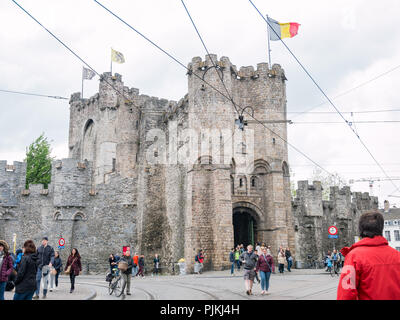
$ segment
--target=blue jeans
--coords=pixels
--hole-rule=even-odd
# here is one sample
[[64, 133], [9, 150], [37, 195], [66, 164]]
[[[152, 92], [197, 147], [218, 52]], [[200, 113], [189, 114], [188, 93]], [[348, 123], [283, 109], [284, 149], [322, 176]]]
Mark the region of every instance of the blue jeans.
[[264, 290], [268, 291], [269, 287], [269, 283], [271, 272], [265, 272], [260, 270], [261, 282], [261, 286], [262, 290]]
[[235, 262], [231, 262], [231, 274], [235, 274], [234, 273]]
[[16, 293], [15, 292], [13, 300], [32, 300], [33, 294], [34, 296], [35, 291], [31, 291], [33, 292]]
[[0, 300], [4, 300], [4, 294], [7, 282], [0, 282]]
[[293, 262], [290, 260], [286, 261], [288, 262], [287, 268], [289, 272], [291, 268]]
[[[39, 269], [38, 267], [36, 277], [36, 281], [37, 285], [35, 293], [39, 296], [40, 292], [40, 287], [42, 275], [42, 269]], [[48, 282], [50, 272], [48, 272], [46, 276], [43, 277], [43, 295], [45, 295], [47, 294]]]
[[235, 260], [235, 261], [237, 265], [237, 269], [240, 270], [240, 260]]

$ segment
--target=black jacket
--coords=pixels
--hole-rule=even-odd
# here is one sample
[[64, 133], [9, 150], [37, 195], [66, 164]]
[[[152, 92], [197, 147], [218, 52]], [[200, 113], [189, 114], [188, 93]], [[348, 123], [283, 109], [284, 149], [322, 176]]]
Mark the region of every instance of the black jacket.
[[58, 258], [54, 258], [53, 268], [54, 267], [59, 273], [62, 269], [62, 261], [60, 257], [56, 257]]
[[21, 262], [19, 266], [18, 271], [15, 282], [15, 293], [21, 293], [31, 292], [36, 290], [36, 281], [37, 265], [38, 257], [37, 252], [33, 254], [24, 254], [22, 257]]
[[41, 269], [45, 265], [49, 265], [50, 261], [53, 265], [54, 261], [54, 250], [51, 246], [47, 245], [45, 248], [42, 244], [37, 250], [38, 255], [38, 259], [37, 264], [38, 262], [38, 268]]
[[126, 261], [128, 263], [128, 267], [126, 271], [122, 273], [128, 274], [132, 274], [132, 269], [134, 265], [135, 267], [133, 260], [131, 256], [123, 256], [120, 260]]

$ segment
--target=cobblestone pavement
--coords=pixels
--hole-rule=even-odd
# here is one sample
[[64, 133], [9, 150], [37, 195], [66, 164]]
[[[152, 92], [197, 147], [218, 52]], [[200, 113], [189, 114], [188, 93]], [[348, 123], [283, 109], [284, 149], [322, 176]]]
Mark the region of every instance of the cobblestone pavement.
[[[242, 271], [236, 272], [234, 276], [230, 276], [230, 271], [220, 271], [206, 272], [200, 275], [193, 275], [175, 276], [163, 275], [155, 277], [149, 276], [142, 278], [134, 277], [131, 282], [131, 295], [116, 297], [108, 294], [108, 285], [104, 275], [82, 275], [76, 278], [75, 291], [70, 295], [69, 290], [69, 278], [61, 275], [59, 286], [56, 291], [48, 292], [46, 300], [166, 300], [297, 300], [335, 300], [339, 277], [332, 277], [323, 270], [304, 270], [292, 269], [292, 272], [271, 274], [269, 295], [261, 295], [261, 286], [256, 282], [253, 287], [253, 296], [246, 296]], [[5, 292], [5, 300], [11, 300], [14, 292]]]

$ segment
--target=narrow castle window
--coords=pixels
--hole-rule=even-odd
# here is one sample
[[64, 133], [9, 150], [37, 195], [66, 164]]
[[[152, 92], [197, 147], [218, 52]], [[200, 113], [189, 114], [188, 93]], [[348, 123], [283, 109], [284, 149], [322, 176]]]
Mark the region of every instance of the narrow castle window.
[[241, 177], [239, 181], [239, 186], [242, 187], [243, 185], [243, 180]]
[[116, 158], [113, 158], [112, 161], [112, 172], [115, 172], [116, 170]]
[[252, 177], [251, 182], [252, 187], [256, 187], [256, 180], [257, 179], [253, 178]]

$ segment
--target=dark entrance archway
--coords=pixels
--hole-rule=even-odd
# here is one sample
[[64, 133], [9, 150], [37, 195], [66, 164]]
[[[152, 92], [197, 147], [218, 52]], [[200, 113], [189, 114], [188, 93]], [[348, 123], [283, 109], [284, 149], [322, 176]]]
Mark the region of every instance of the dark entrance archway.
[[254, 245], [257, 240], [257, 221], [256, 217], [257, 215], [252, 209], [243, 207], [238, 207], [233, 209], [233, 216], [234, 238], [234, 246], [241, 244], [245, 247], [250, 244]]

